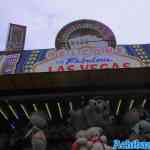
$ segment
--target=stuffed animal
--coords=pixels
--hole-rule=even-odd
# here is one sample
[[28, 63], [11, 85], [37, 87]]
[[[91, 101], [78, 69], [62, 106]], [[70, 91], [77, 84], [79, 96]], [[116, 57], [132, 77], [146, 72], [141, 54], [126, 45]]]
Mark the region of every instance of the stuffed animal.
[[150, 122], [149, 122], [145, 120], [142, 120], [140, 121], [133, 126], [132, 131], [133, 131], [135, 135], [149, 135], [150, 137]]
[[110, 108], [110, 104], [109, 101], [106, 101], [102, 99], [96, 99], [92, 98], [94, 99], [90, 99], [87, 105], [82, 108], [78, 109], [79, 110], [74, 110], [70, 111], [70, 119], [69, 119], [72, 126], [75, 130], [75, 132], [77, 132], [81, 130], [84, 130], [91, 127], [95, 126], [99, 126], [103, 128], [105, 128], [105, 130], [111, 132], [112, 128], [110, 128], [111, 126], [114, 122], [114, 117], [112, 112]]
[[88, 105], [86, 106], [85, 107], [83, 111], [86, 119], [87, 121], [88, 127], [97, 126], [98, 124], [99, 118], [98, 117], [98, 113], [96, 111], [97, 105], [97, 101], [93, 99], [90, 99]]
[[143, 135], [143, 137], [145, 136], [149, 136], [150, 134], [150, 128], [149, 113], [147, 111], [140, 107], [136, 107], [138, 108], [134, 108], [125, 114], [124, 118], [124, 122], [128, 125], [130, 125], [130, 139], [135, 139], [139, 137], [141, 138]]
[[88, 141], [92, 143], [91, 150], [109, 150], [113, 149], [111, 147], [107, 145], [107, 138], [104, 134], [103, 136], [103, 129], [99, 127], [92, 127], [87, 130], [87, 135]]
[[113, 124], [114, 120], [114, 116], [111, 110], [109, 101], [106, 101], [102, 99], [98, 99], [97, 102], [96, 108], [98, 121], [98, 126], [102, 126], [105, 127], [110, 125]]
[[134, 109], [127, 111], [129, 112], [126, 112], [123, 118], [123, 123], [127, 124], [127, 125], [131, 126], [135, 124], [139, 121], [140, 121], [140, 116], [138, 110], [136, 108], [132, 108]]
[[70, 119], [69, 120], [72, 126], [75, 130], [77, 132], [86, 128], [87, 128], [87, 123], [83, 113], [83, 107], [82, 109], [74, 110], [70, 111]]
[[33, 125], [39, 128], [43, 128], [47, 126], [47, 118], [45, 113], [41, 112], [33, 112], [31, 116], [30, 121], [32, 124]]
[[98, 126], [102, 126], [104, 127], [113, 123], [113, 118], [110, 107], [109, 101], [106, 101], [102, 99], [96, 99], [98, 100], [92, 99], [91, 100], [90, 98], [89, 103], [84, 109], [84, 114], [86, 119], [88, 123], [88, 127]]
[[34, 150], [38, 150], [38, 149], [42, 150], [46, 150], [47, 144], [47, 138], [45, 133], [44, 128], [46, 128], [47, 124], [47, 119], [45, 113], [39, 112], [34, 112], [31, 117], [30, 120], [33, 126], [27, 133], [25, 136], [25, 138], [29, 137], [29, 136], [31, 137], [32, 135], [31, 141], [32, 145], [32, 149]]
[[81, 131], [77, 132], [76, 136], [76, 140], [73, 144], [72, 146], [72, 150], [90, 150], [92, 145], [92, 143], [88, 142], [88, 140], [86, 136], [86, 130], [79, 130]]

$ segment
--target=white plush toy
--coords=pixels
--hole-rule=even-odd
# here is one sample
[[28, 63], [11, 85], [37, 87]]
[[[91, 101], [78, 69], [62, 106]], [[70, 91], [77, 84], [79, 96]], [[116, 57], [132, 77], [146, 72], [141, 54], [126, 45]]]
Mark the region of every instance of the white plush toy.
[[86, 136], [88, 136], [86, 134], [86, 130], [79, 130], [81, 131], [77, 132], [76, 136], [76, 140], [73, 144], [72, 146], [72, 150], [90, 150], [92, 145], [89, 141], [88, 143], [88, 140]]
[[91, 150], [112, 150], [112, 149], [111, 147], [107, 145], [107, 138], [104, 134], [103, 136], [103, 129], [99, 127], [92, 127], [87, 130], [87, 135], [88, 141], [92, 143]]

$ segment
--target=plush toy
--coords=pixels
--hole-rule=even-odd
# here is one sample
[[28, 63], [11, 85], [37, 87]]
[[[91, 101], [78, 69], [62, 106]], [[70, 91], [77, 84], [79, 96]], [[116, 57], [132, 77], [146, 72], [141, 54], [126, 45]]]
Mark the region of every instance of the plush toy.
[[47, 125], [47, 121], [46, 114], [45, 114], [41, 112], [34, 112], [31, 117], [30, 120], [33, 126], [27, 133], [25, 136], [25, 138], [29, 137], [29, 136], [33, 138], [31, 138], [32, 148], [34, 150], [38, 150], [38, 149], [42, 150], [46, 150], [47, 144], [47, 139], [46, 135], [44, 131], [44, 127], [45, 129]]
[[96, 126], [98, 125], [98, 123], [103, 121], [103, 117], [100, 122], [100, 116], [104, 115], [103, 114], [98, 113], [96, 109], [97, 109], [97, 101], [93, 99], [90, 99], [87, 105], [82, 108], [78, 109], [79, 110], [74, 110], [70, 111], [70, 121], [72, 125], [75, 129], [77, 131], [79, 131], [85, 129], [89, 127]]
[[89, 103], [84, 109], [84, 114], [86, 119], [88, 123], [89, 128], [90, 127], [97, 126], [107, 126], [113, 123], [113, 117], [110, 107], [109, 101], [106, 101], [102, 99], [96, 99], [98, 100], [92, 99], [91, 100], [90, 98]]
[[76, 131], [77, 132], [81, 130], [89, 128], [95, 126], [99, 126], [105, 128], [106, 130], [110, 130], [112, 129], [107, 129], [112, 125], [114, 121], [114, 117], [112, 111], [111, 113], [110, 105], [109, 101], [106, 101], [102, 99], [96, 99], [92, 98], [94, 99], [90, 99], [87, 105], [82, 108], [81, 108], [77, 110], [72, 110], [70, 113], [70, 123], [71, 123], [73, 127]]
[[83, 113], [83, 107], [82, 109], [74, 110], [70, 111], [70, 119], [69, 120], [72, 126], [75, 130], [77, 133], [79, 131], [87, 128], [87, 123]]
[[111, 110], [109, 101], [106, 101], [102, 99], [98, 99], [97, 102], [96, 108], [98, 121], [98, 126], [102, 126], [105, 127], [110, 125], [113, 124], [114, 120], [114, 116]]
[[137, 110], [139, 113], [139, 119], [137, 123], [133, 126], [132, 130], [134, 133], [134, 134], [142, 136], [146, 136], [144, 135], [149, 136], [150, 136], [150, 119], [149, 121], [150, 117], [149, 119], [149, 113], [145, 110], [142, 108], [138, 108]]
[[132, 134], [138, 135], [142, 135], [140, 136], [145, 135], [149, 135], [150, 137], [150, 122], [149, 122], [145, 120], [142, 120], [140, 121], [133, 126], [132, 130], [134, 133]]
[[43, 128], [46, 127], [47, 123], [47, 118], [45, 113], [41, 112], [33, 112], [31, 116], [30, 121], [32, 124], [33, 125], [39, 128]]
[[107, 138], [104, 134], [103, 136], [103, 129], [99, 127], [92, 127], [87, 130], [87, 135], [88, 141], [92, 143], [91, 150], [109, 150], [113, 149], [111, 147], [107, 145]]
[[96, 111], [97, 105], [97, 101], [93, 99], [90, 99], [88, 105], [86, 106], [85, 107], [83, 111], [84, 111], [84, 114], [87, 121], [88, 127], [97, 126], [98, 124], [99, 118], [98, 117], [98, 113]]
[[138, 108], [134, 108], [125, 114], [124, 118], [124, 122], [128, 125], [130, 125], [130, 139], [139, 139], [140, 137], [140, 140], [143, 135], [143, 137], [148, 136], [150, 135], [150, 128], [149, 113], [147, 111], [140, 107], [136, 107]]
[[126, 112], [123, 118], [123, 123], [127, 124], [127, 125], [131, 126], [135, 124], [140, 120], [140, 116], [138, 110], [136, 108], [132, 108], [134, 109], [127, 111], [129, 112]]
[[86, 130], [79, 130], [81, 131], [77, 132], [76, 136], [76, 140], [73, 144], [72, 146], [72, 150], [90, 150], [92, 145], [92, 144], [93, 143], [89, 142], [88, 141], [86, 133]]

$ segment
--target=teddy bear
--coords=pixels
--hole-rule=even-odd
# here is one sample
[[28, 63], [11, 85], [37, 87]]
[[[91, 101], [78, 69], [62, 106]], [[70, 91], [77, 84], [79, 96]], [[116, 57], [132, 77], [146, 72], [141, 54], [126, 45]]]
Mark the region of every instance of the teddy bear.
[[91, 99], [90, 99], [87, 105], [83, 108], [83, 112], [87, 122], [88, 127], [98, 126], [102, 126], [104, 127], [113, 123], [113, 117], [111, 112], [110, 105], [109, 101], [106, 101], [101, 98], [102, 99], [98, 98], [93, 98]]
[[77, 132], [81, 130], [86, 129], [87, 125], [86, 119], [85, 119], [83, 111], [83, 108], [79, 108], [81, 109], [73, 110], [72, 110], [69, 112], [70, 116], [69, 121], [73, 128], [74, 128], [75, 132]]
[[[138, 139], [143, 137], [141, 136], [145, 137], [148, 136], [149, 138], [150, 134], [150, 127], [149, 114], [144, 108], [140, 107], [135, 107], [137, 108], [134, 108], [130, 110], [127, 113], [126, 112], [124, 117], [123, 120], [126, 124], [130, 126], [129, 131], [130, 129], [130, 137], [128, 138], [133, 139]], [[130, 116], [130, 120], [129, 118]]]
[[112, 147], [108, 146], [107, 143], [107, 137], [104, 135], [103, 130], [101, 127], [92, 127], [87, 130], [87, 135], [86, 133], [88, 141], [91, 142], [91, 150], [112, 150]]
[[30, 121], [32, 124], [33, 125], [31, 129], [26, 133], [25, 138], [32, 137], [31, 139], [32, 147], [33, 150], [41, 149], [42, 150], [46, 150], [47, 144], [47, 137], [45, 131], [47, 124], [47, 115], [45, 113], [39, 112], [33, 112], [31, 116]]
[[81, 130], [83, 130], [87, 129], [91, 127], [98, 126], [103, 128], [110, 133], [112, 129], [111, 125], [112, 126], [114, 122], [114, 118], [113, 114], [111, 110], [109, 101], [105, 101], [104, 99], [100, 98], [91, 98], [85, 106], [76, 110], [71, 110], [70, 113], [70, 117], [69, 121], [75, 132], [75, 133]]
[[77, 132], [76, 136], [76, 140], [72, 145], [72, 150], [90, 150], [92, 146], [92, 143], [88, 141], [86, 133], [86, 130], [81, 130]]
[[87, 121], [88, 127], [97, 126], [98, 124], [98, 120], [99, 122], [98, 118], [99, 120], [98, 115], [98, 114], [96, 110], [97, 108], [97, 101], [94, 99], [90, 99], [88, 103], [89, 104], [85, 106], [83, 111], [84, 113], [84, 115]]

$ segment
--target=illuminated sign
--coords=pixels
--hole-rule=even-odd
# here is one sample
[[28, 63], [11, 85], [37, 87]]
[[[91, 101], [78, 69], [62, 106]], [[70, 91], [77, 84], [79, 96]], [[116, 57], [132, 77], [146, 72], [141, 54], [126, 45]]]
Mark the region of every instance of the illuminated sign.
[[[23, 73], [44, 72], [60, 72], [67, 71], [90, 70], [113, 69], [125, 68], [150, 67], [150, 44], [136, 45], [117, 45], [115, 36], [111, 29], [102, 23], [96, 21], [90, 20], [77, 20], [63, 27], [60, 31], [56, 37], [55, 46], [57, 48], [49, 49], [44, 49], [28, 51], [23, 51], [19, 54], [15, 53], [9, 54], [2, 54], [0, 57], [0, 74], [14, 74]], [[17, 41], [25, 38], [20, 38], [19, 34], [14, 38], [16, 42]], [[20, 28], [23, 33], [23, 29]], [[17, 25], [13, 27], [18, 27]]]
[[17, 74], [22, 73], [45, 72], [60, 72], [67, 71], [88, 70], [92, 70], [111, 69], [126, 68], [130, 68], [149, 67], [150, 65], [150, 44], [147, 44], [143, 45], [126, 45], [118, 46], [115, 48], [110, 47], [106, 48], [100, 48], [86, 47], [79, 49], [74, 49], [68, 50], [62, 49], [58, 50], [54, 49], [48, 49], [36, 50], [24, 51], [23, 50], [21, 54], [13, 53], [7, 55], [3, 53], [1, 53], [0, 58], [0, 74]]
[[80, 50], [72, 50], [68, 51], [64, 50], [53, 51], [49, 51], [46, 55], [45, 59], [41, 61], [34, 64], [32, 68], [33, 72], [59, 72], [68, 71], [87, 70], [107, 69], [112, 68], [112, 69], [127, 68], [140, 67], [143, 65], [142, 61], [141, 61], [135, 57], [129, 56], [127, 55], [125, 50], [122, 48], [113, 49], [113, 48], [102, 49], [96, 48], [98, 49], [84, 48]]
[[114, 35], [110, 28], [105, 25], [102, 23], [92, 20], [77, 20], [79, 21], [75, 21], [65, 26], [61, 29], [56, 38], [56, 40], [55, 45], [56, 49], [64, 49], [68, 50], [74, 48], [78, 49], [88, 45], [89, 46], [93, 47], [93, 46], [101, 48], [111, 47], [115, 48], [116, 46], [116, 40]]

